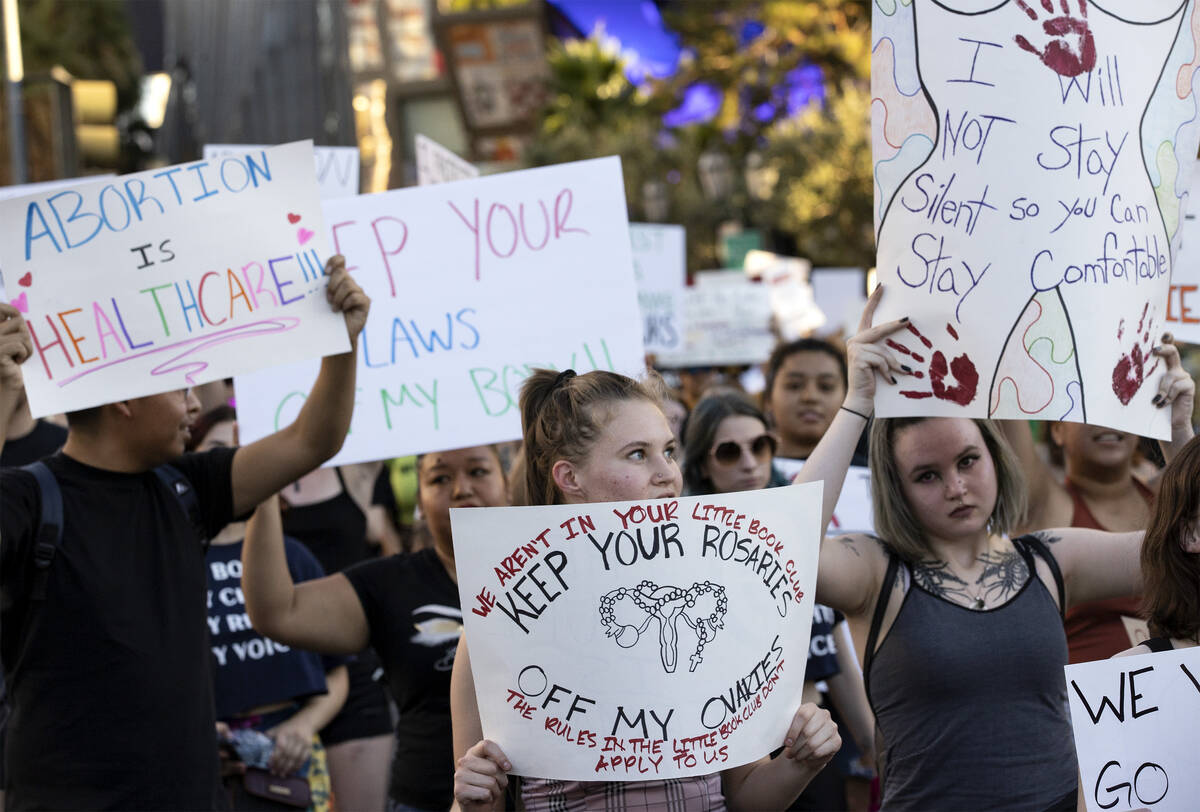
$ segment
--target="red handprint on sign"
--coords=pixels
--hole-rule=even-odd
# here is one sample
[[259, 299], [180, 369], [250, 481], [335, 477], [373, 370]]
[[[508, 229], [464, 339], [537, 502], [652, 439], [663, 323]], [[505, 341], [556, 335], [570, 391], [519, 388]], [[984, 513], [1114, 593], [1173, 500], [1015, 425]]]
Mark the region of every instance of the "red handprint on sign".
[[[935, 349], [929, 362], [928, 372], [931, 391], [900, 390], [900, 394], [911, 399], [922, 399], [932, 397], [965, 406], [974, 400], [978, 391], [979, 375], [973, 362], [965, 353], [948, 361], [942, 351]], [[911, 357], [918, 363], [925, 363], [925, 357], [892, 339], [888, 339], [885, 344], [894, 350]], [[929, 350], [933, 350], [933, 343], [920, 333], [911, 322], [906, 328]], [[945, 330], [954, 340], [958, 340], [958, 334], [948, 323]], [[913, 376], [922, 380], [925, 376], [925, 372], [912, 371]]]
[[[1072, 16], [1069, 6], [1069, 0], [1059, 0], [1061, 14], [1042, 21], [1042, 30], [1049, 39], [1041, 48], [1035, 46], [1025, 36], [1017, 35], [1014, 40], [1019, 47], [1038, 56], [1044, 64], [1062, 76], [1074, 77], [1092, 70], [1096, 63], [1096, 49], [1094, 39], [1087, 21], [1086, 0], [1077, 0], [1079, 9], [1078, 16]], [[1039, 19], [1038, 12], [1023, 0], [1015, 0], [1016, 4], [1035, 22]], [[1054, 0], [1040, 0], [1041, 7], [1050, 14], [1055, 14]]]
[[[1147, 317], [1150, 303], [1146, 303], [1143, 309], [1136, 333], [1133, 337], [1134, 345], [1128, 353], [1122, 355], [1113, 370], [1112, 377], [1112, 385], [1114, 393], [1123, 405], [1127, 405], [1138, 391], [1144, 382], [1157, 368], [1159, 362], [1157, 358], [1148, 370], [1144, 367], [1150, 358], [1152, 347], [1150, 336], [1153, 332], [1154, 316]], [[1121, 340], [1124, 335], [1124, 318], [1119, 323], [1117, 338]]]

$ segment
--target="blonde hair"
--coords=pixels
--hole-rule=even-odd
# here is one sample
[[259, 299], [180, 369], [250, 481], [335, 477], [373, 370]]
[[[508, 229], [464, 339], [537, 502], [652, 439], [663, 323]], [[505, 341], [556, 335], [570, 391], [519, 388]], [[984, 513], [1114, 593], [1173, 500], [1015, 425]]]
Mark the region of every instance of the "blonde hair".
[[[909, 504], [902, 487], [902, 475], [895, 454], [895, 437], [898, 431], [932, 418], [880, 418], [873, 421], [870, 435], [869, 460], [872, 483], [872, 500], [875, 528], [881, 539], [899, 556], [910, 563], [926, 559], [931, 551], [925, 539], [922, 527]], [[997, 497], [988, 522], [990, 532], [1004, 535], [1012, 532], [1024, 518], [1027, 505], [1026, 483], [1018, 460], [997, 425], [991, 420], [972, 418], [991, 456], [997, 479]]]
[[577, 376], [572, 369], [562, 372], [536, 368], [523, 384], [519, 398], [523, 431], [524, 489], [514, 488], [514, 496], [531, 505], [558, 504], [564, 501], [551, 473], [554, 463], [564, 459], [576, 464], [582, 463], [612, 417], [606, 407], [630, 400], [642, 400], [661, 406], [666, 389], [657, 374], [641, 381], [613, 372], [598, 370]]

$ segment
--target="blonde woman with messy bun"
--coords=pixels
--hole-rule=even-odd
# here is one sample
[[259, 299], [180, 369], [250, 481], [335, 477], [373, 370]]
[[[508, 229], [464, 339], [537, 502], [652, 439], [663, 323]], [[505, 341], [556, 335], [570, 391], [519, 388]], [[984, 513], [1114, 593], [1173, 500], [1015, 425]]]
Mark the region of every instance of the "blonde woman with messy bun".
[[[682, 485], [675, 437], [662, 410], [661, 381], [640, 382], [616, 373], [597, 371], [578, 376], [572, 371], [537, 370], [523, 385], [520, 400], [524, 439], [524, 492], [530, 504], [547, 505], [679, 497]], [[796, 712], [779, 757], [733, 768], [709, 776], [663, 781], [615, 783], [522, 779], [519, 796], [527, 810], [562, 809], [595, 801], [607, 807], [635, 804], [642, 809], [664, 808], [702, 810], [786, 808], [838, 750], [841, 741], [827, 711], [806, 703]], [[511, 764], [497, 744], [483, 739], [465, 636], [460, 642], [451, 683], [451, 699], [456, 757], [455, 800], [462, 810], [503, 809]]]

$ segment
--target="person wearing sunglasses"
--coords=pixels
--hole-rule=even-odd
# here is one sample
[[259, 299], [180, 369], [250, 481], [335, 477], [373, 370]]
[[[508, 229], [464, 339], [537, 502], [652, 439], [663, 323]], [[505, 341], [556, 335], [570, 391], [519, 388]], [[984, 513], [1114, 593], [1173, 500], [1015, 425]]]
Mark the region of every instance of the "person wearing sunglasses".
[[777, 445], [776, 437], [768, 430], [764, 414], [740, 393], [731, 391], [709, 393], [699, 401], [687, 419], [685, 427], [683, 470], [685, 493], [691, 495], [722, 493], [751, 490], [788, 484], [788, 480], [774, 468], [772, 463]]
[[[862, 807], [849, 799], [863, 792], [851, 793], [847, 778], [865, 779], [870, 771], [856, 765], [873, 763], [874, 724], [851, 646], [838, 643], [849, 638], [844, 633], [844, 618], [829, 607], [818, 605], [814, 610], [802, 701], [831, 706], [852, 735], [843, 737], [843, 752], [837, 756], [844, 762], [838, 770], [826, 770], [816, 776], [790, 810], [841, 809]], [[789, 484], [790, 480], [773, 464], [778, 440], [768, 428], [766, 416], [739, 391], [710, 392], [699, 401], [685, 423], [683, 475], [687, 495], [703, 495], [750, 490]], [[829, 693], [823, 696], [817, 685], [823, 682]], [[853, 737], [854, 744], [847, 746], [847, 739]]]

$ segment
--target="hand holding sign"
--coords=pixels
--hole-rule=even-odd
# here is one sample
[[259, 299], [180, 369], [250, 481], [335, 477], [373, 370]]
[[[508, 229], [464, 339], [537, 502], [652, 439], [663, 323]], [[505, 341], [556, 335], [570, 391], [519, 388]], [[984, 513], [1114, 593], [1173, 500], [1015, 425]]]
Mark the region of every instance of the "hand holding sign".
[[877, 326], [871, 326], [875, 311], [883, 295], [883, 286], [879, 285], [872, 294], [862, 315], [858, 332], [847, 344], [847, 356], [849, 384], [845, 408], [866, 416], [873, 412], [877, 373], [894, 385], [896, 381], [893, 373], [911, 374], [911, 369], [899, 361], [895, 353], [884, 343], [888, 337], [906, 326], [909, 322], [906, 317]]
[[346, 268], [345, 257], [339, 254], [332, 257], [326, 265], [325, 271], [329, 278], [326, 290], [326, 297], [335, 312], [340, 312], [344, 315], [349, 339], [353, 345], [366, 323], [371, 301], [361, 288], [350, 276]]
[[19, 366], [32, 355], [32, 342], [24, 320], [17, 308], [9, 304], [0, 303], [0, 390], [8, 391], [10, 387], [17, 388], [23, 386]]
[[484, 810], [492, 809], [495, 803], [503, 799], [507, 784], [506, 771], [511, 770], [511, 764], [499, 746], [493, 742], [485, 739], [472, 746], [462, 758], [457, 760], [454, 785], [454, 798], [464, 812], [477, 809]]

